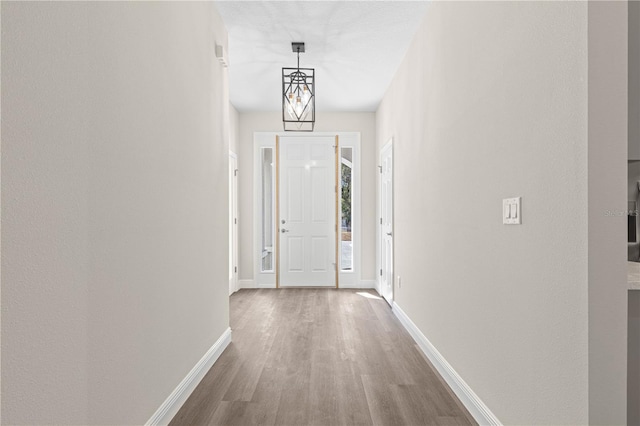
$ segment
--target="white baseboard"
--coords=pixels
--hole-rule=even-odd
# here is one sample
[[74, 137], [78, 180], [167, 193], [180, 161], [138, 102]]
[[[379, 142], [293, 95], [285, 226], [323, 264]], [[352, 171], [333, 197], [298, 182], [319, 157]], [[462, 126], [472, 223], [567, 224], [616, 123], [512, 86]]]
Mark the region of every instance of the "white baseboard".
[[436, 369], [477, 422], [481, 425], [493, 425], [500, 426], [502, 425], [500, 421], [466, 383], [419, 329], [394, 301], [393, 306], [393, 312], [416, 342], [425, 355], [431, 362]]
[[381, 295], [382, 294], [381, 289], [381, 284], [379, 279], [376, 279], [374, 283], [374, 287], [377, 292]]
[[339, 284], [339, 288], [350, 289], [374, 289], [375, 287], [375, 281], [373, 280], [360, 280], [359, 282], [353, 283], [341, 283]]
[[275, 283], [271, 284], [256, 284], [255, 280], [253, 279], [245, 279], [243, 280], [239, 280], [238, 283], [238, 288], [241, 289], [246, 289], [267, 288], [275, 288]]
[[253, 287], [255, 288], [264, 288], [275, 289], [276, 287], [275, 283], [271, 284], [259, 284], [256, 286]]
[[227, 328], [219, 338], [178, 385], [146, 423], [146, 426], [168, 425], [169, 423], [202, 379], [222, 353], [231, 341], [231, 329]]
[[[360, 280], [359, 282], [355, 283], [346, 284], [340, 283], [339, 287], [347, 289], [371, 289], [376, 288], [376, 282], [373, 280]], [[238, 280], [238, 289], [244, 289], [267, 288], [275, 288], [275, 284], [256, 284], [253, 279], [245, 279], [243, 280]]]
[[242, 280], [238, 280], [238, 289], [251, 288], [256, 288], [253, 279], [240, 279]]

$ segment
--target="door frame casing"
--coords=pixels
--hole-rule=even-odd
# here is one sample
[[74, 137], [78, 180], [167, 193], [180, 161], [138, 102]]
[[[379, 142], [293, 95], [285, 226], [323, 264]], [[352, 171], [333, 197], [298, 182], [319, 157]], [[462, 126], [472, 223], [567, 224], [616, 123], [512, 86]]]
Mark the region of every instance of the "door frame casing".
[[[229, 153], [229, 176], [230, 180], [229, 191], [231, 217], [229, 218], [230, 230], [229, 229], [230, 235], [231, 249], [229, 254], [230, 258], [230, 265], [233, 265], [231, 272], [232, 276], [229, 283], [229, 293], [230, 295], [237, 291], [238, 291], [238, 257], [239, 253], [238, 246], [238, 176], [238, 157], [236, 153], [230, 150]], [[231, 167], [232, 161], [235, 162], [235, 166], [232, 171]]]
[[[391, 149], [392, 163], [392, 188], [394, 184], [395, 167], [394, 160], [393, 138], [390, 138], [379, 150], [377, 159], [378, 165], [377, 181], [376, 190], [377, 196], [376, 211], [377, 215], [376, 220], [376, 290], [382, 297], [382, 275], [378, 272], [382, 270], [382, 245], [383, 241], [382, 228], [382, 174], [382, 155], [387, 149]], [[391, 274], [392, 278], [391, 293], [391, 301], [395, 300], [395, 264], [394, 259], [395, 245], [394, 243], [391, 258]], [[392, 216], [391, 226], [394, 233], [395, 228], [394, 223], [395, 219], [394, 204], [394, 192], [392, 189], [392, 198], [391, 202]], [[395, 239], [395, 235], [391, 238]]]
[[[353, 148], [354, 165], [353, 176], [353, 190], [356, 194], [352, 199], [352, 214], [354, 223], [353, 227], [354, 237], [353, 245], [354, 249], [353, 254], [354, 267], [353, 271], [345, 272], [339, 271], [338, 280], [340, 288], [363, 288], [362, 280], [361, 259], [362, 246], [361, 241], [362, 220], [361, 209], [361, 160], [360, 145], [361, 137], [360, 132], [315, 132], [311, 135], [307, 132], [254, 132], [253, 157], [254, 161], [253, 168], [253, 204], [252, 208], [253, 224], [253, 245], [252, 249], [253, 257], [253, 287], [260, 288], [276, 288], [277, 267], [271, 272], [262, 272], [259, 261], [261, 226], [260, 206], [261, 188], [260, 156], [262, 148], [272, 148], [276, 156], [276, 137], [300, 136], [305, 137], [313, 136], [324, 137], [330, 136], [339, 138], [339, 147], [348, 147]], [[279, 259], [275, 259], [276, 265]]]
[[[253, 235], [252, 257], [253, 279], [253, 287], [262, 288], [276, 288], [277, 262], [275, 263], [272, 271], [262, 272], [261, 267], [261, 237], [262, 233], [261, 224], [262, 220], [261, 213], [261, 190], [262, 186], [261, 153], [261, 148], [271, 148], [275, 162], [276, 155], [276, 139], [277, 133], [271, 133], [267, 134], [259, 133], [254, 133], [253, 162], [253, 201], [252, 205]], [[277, 198], [274, 194], [274, 203], [277, 203]], [[273, 242], [275, 247], [276, 241]]]

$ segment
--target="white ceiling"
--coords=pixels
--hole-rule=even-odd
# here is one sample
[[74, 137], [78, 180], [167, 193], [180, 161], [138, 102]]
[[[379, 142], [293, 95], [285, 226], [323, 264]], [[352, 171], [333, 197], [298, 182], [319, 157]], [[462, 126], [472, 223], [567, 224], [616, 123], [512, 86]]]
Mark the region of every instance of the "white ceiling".
[[304, 41], [307, 52], [300, 55], [300, 66], [316, 69], [316, 111], [375, 111], [404, 55], [411, 40], [425, 13], [427, 1], [236, 1], [215, 2], [229, 33], [229, 58], [230, 100], [239, 111], [272, 111], [281, 109], [281, 67], [296, 67], [296, 56], [291, 49], [291, 41]]

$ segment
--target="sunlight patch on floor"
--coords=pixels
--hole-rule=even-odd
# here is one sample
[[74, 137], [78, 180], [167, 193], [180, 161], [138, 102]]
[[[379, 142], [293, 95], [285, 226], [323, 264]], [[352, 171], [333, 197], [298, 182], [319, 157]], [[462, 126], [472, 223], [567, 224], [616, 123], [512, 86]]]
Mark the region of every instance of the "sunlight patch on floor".
[[371, 299], [381, 299], [381, 297], [373, 295], [373, 294], [365, 292], [358, 292], [355, 294], [357, 294], [363, 297]]

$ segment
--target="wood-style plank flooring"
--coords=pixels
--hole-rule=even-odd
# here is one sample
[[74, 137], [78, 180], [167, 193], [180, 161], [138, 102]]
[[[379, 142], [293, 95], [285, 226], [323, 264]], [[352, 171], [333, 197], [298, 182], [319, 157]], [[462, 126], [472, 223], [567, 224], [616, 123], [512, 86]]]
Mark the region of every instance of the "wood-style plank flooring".
[[464, 425], [475, 424], [472, 418], [434, 370], [383, 300], [374, 291], [322, 289], [243, 289], [230, 297], [230, 319], [233, 341], [210, 370], [172, 421], [170, 425], [373, 425]]

